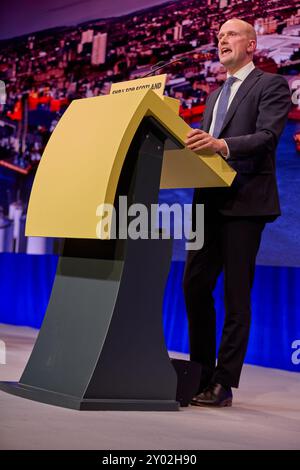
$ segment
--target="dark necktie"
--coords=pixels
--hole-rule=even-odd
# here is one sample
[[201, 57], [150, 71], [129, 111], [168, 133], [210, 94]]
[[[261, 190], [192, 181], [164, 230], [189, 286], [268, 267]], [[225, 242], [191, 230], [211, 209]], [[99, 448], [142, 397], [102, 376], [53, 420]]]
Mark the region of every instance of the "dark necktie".
[[231, 89], [232, 84], [237, 80], [237, 78], [233, 76], [229, 76], [231, 77], [227, 78], [223, 86], [223, 88], [220, 95], [216, 116], [213, 132], [213, 137], [219, 138], [218, 137], [219, 135], [223, 124], [225, 119], [226, 114], [229, 100]]

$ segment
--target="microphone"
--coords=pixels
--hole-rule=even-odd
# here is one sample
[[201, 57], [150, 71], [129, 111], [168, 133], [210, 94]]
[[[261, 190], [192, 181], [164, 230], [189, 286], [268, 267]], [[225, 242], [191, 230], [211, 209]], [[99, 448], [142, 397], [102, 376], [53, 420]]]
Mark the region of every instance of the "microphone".
[[182, 62], [183, 63], [188, 61], [189, 60], [187, 57], [183, 57], [181, 58], [173, 59], [173, 60], [166, 62], [161, 61], [159, 62], [154, 66], [153, 67], [151, 71], [141, 77], [142, 79], [152, 75], [153, 74], [157, 71], [163, 69], [168, 66], [174, 63], [178, 63]]

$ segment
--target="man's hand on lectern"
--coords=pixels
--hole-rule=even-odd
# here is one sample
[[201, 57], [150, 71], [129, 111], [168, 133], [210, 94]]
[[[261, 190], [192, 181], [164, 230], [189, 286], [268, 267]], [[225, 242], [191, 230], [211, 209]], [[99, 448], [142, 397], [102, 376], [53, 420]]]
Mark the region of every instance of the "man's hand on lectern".
[[220, 153], [225, 158], [228, 154], [228, 148], [226, 142], [222, 139], [217, 139], [212, 136], [206, 132], [202, 130], [198, 129], [194, 129], [187, 134], [186, 144], [187, 148], [192, 149], [190, 150], [196, 151], [207, 150], [213, 153]]

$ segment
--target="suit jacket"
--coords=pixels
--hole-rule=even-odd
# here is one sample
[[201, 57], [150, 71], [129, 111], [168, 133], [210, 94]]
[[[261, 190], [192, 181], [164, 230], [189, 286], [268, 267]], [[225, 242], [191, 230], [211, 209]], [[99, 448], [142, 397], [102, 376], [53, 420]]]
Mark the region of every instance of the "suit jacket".
[[[224, 215], [233, 216], [269, 216], [274, 219], [280, 214], [280, 208], [276, 178], [275, 153], [279, 138], [284, 128], [291, 103], [291, 96], [288, 83], [282, 76], [265, 72], [255, 67], [240, 86], [228, 109], [219, 137], [225, 139], [229, 148], [230, 156], [227, 160], [228, 164], [238, 173], [230, 188], [211, 188], [195, 190], [194, 202], [204, 203], [206, 208], [216, 209]], [[202, 129], [208, 132], [212, 118], [213, 109], [222, 87], [211, 93], [208, 97], [204, 114]]]

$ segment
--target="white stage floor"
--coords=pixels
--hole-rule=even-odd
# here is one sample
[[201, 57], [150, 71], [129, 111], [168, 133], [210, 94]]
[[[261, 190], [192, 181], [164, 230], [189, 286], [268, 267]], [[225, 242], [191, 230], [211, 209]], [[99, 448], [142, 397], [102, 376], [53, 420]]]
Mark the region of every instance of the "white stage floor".
[[[300, 374], [246, 365], [243, 371], [240, 389], [235, 390], [233, 408], [215, 409], [191, 407], [183, 408], [178, 412], [129, 412], [107, 411], [81, 412], [38, 403], [0, 392], [0, 449], [45, 449], [148, 450], [245, 449], [300, 449]], [[0, 380], [18, 381], [30, 354], [37, 332], [28, 328], [0, 325], [0, 339], [6, 343], [6, 365], [0, 365]]]

